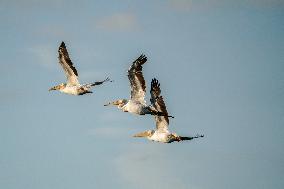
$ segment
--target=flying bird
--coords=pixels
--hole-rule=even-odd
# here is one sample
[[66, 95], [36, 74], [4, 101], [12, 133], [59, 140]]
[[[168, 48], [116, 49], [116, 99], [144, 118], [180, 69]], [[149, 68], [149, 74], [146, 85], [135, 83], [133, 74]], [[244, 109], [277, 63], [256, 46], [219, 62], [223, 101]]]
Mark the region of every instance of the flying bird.
[[204, 137], [204, 135], [197, 135], [193, 137], [186, 137], [180, 136], [175, 133], [171, 133], [168, 128], [169, 124], [169, 120], [167, 116], [168, 114], [165, 103], [162, 96], [161, 95], [160, 84], [157, 79], [153, 78], [151, 84], [151, 88], [150, 92], [151, 94], [151, 98], [150, 100], [153, 106], [157, 111], [161, 112], [166, 116], [160, 116], [154, 115], [155, 120], [156, 124], [156, 130], [148, 130], [134, 135], [134, 137], [143, 137], [153, 141], [165, 143], [170, 143], [176, 141], [180, 142], [181, 141], [187, 140], [191, 140], [195, 138]]
[[62, 42], [58, 50], [59, 56], [59, 62], [63, 69], [67, 78], [67, 83], [62, 83], [49, 89], [49, 91], [56, 90], [60, 91], [60, 92], [72, 95], [82, 95], [88, 93], [92, 93], [91, 88], [95, 86], [100, 85], [108, 81], [113, 82], [107, 77], [105, 80], [86, 84], [80, 84], [78, 78], [78, 73], [71, 60], [64, 42]]
[[[113, 105], [116, 106], [124, 112], [128, 112], [133, 114], [142, 115], [148, 114], [155, 115], [164, 115], [163, 113], [158, 111], [153, 107], [146, 104], [145, 98], [146, 90], [146, 86], [142, 71], [142, 65], [146, 63], [147, 61], [147, 57], [143, 54], [135, 60], [132, 64], [128, 70], [128, 78], [130, 82], [131, 92], [130, 99], [122, 99], [107, 103], [103, 106]], [[173, 119], [173, 116], [165, 115], [166, 116], [168, 117], [172, 117]]]

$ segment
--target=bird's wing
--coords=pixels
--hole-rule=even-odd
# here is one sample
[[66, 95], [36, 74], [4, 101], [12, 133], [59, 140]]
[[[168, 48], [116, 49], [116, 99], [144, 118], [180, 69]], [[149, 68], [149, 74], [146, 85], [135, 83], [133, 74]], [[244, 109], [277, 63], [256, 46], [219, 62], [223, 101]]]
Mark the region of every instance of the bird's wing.
[[62, 42], [58, 50], [59, 56], [59, 62], [63, 69], [66, 75], [67, 79], [67, 85], [73, 86], [78, 85], [79, 85], [78, 76], [78, 74], [76, 68], [74, 67], [72, 62], [70, 58], [64, 42]]
[[138, 101], [142, 103], [146, 103], [145, 100], [146, 86], [142, 71], [142, 65], [147, 61], [147, 57], [146, 56], [142, 54], [139, 58], [136, 59], [128, 70], [128, 77], [130, 82], [131, 92], [131, 100]]
[[186, 140], [191, 140], [197, 138], [204, 137], [204, 135], [200, 135], [198, 134], [195, 136], [191, 137], [187, 137], [179, 136], [179, 138], [181, 141]]
[[162, 131], [168, 131], [169, 119], [167, 116], [168, 114], [165, 103], [162, 96], [160, 96], [161, 93], [160, 84], [157, 79], [153, 78], [151, 82], [151, 91], [150, 89], [151, 98], [150, 100], [153, 107], [158, 111], [164, 114], [166, 116], [159, 116], [155, 115], [156, 126], [157, 130]]

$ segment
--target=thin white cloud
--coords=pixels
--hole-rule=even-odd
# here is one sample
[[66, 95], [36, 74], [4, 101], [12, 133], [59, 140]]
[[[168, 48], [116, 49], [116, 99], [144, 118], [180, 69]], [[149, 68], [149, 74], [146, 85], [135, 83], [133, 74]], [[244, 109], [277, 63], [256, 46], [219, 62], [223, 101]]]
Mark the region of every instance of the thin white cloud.
[[59, 61], [57, 59], [57, 51], [53, 48], [49, 46], [45, 45], [39, 45], [28, 49], [28, 52], [32, 54], [35, 58], [37, 63], [40, 65], [50, 69], [57, 67], [58, 67], [58, 64], [55, 62]]
[[139, 27], [137, 19], [135, 14], [130, 13], [119, 13], [101, 19], [97, 21], [96, 27], [100, 29], [103, 29], [109, 31], [133, 31], [138, 29]]
[[122, 152], [120, 156], [119, 156], [114, 159], [114, 163], [116, 170], [118, 174], [124, 182], [125, 186], [132, 186], [132, 188], [138, 188], [157, 189], [161, 188], [166, 189], [176, 188], [183, 189], [193, 187], [186, 186], [183, 181], [179, 178], [177, 170], [170, 164], [170, 160], [167, 158], [167, 154], [162, 150], [165, 149], [159, 145], [164, 145], [166, 144], [149, 143], [149, 145], [145, 144], [135, 144], [135, 146], [131, 146], [126, 152]]

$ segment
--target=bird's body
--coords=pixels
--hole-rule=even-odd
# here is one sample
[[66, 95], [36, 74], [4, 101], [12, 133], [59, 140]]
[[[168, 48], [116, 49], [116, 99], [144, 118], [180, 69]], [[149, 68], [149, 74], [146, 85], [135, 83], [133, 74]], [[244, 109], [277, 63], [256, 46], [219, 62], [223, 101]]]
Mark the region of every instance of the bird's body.
[[143, 104], [137, 101], [129, 100], [128, 100], [126, 104], [123, 106], [121, 108], [122, 111], [131, 113], [140, 115], [151, 114], [151, 110], [149, 108], [146, 104]]
[[105, 106], [111, 105], [115, 105], [116, 106], [123, 111], [138, 115], [146, 115], [144, 114], [158, 115], [161, 113], [157, 111], [151, 106], [147, 106], [145, 99], [146, 90], [146, 86], [142, 71], [142, 65], [147, 62], [147, 58], [146, 56], [142, 54], [141, 56], [134, 61], [128, 70], [128, 78], [130, 82], [131, 93], [129, 101], [128, 99], [123, 99], [117, 100], [113, 102], [109, 102], [108, 104], [105, 104]]
[[73, 95], [78, 95], [84, 92], [85, 90], [80, 89], [80, 85], [76, 86], [67, 86], [61, 89], [59, 89], [60, 92]]
[[60, 92], [72, 95], [82, 95], [88, 93], [92, 93], [92, 91], [90, 91], [90, 88], [92, 87], [88, 87], [83, 85], [80, 85], [76, 86], [66, 86], [65, 88], [61, 89], [59, 89]]
[[144, 137], [150, 140], [158, 142], [166, 143], [170, 143], [176, 141], [191, 140], [195, 138], [203, 137], [203, 135], [197, 135], [193, 137], [184, 137], [180, 136], [175, 133], [171, 133], [168, 128], [169, 122], [167, 109], [162, 96], [160, 96], [161, 92], [160, 87], [160, 85], [156, 79], [153, 79], [151, 83], [151, 89], [150, 94], [151, 92], [151, 97], [150, 102], [151, 100], [152, 105], [157, 111], [161, 112], [165, 115], [163, 116], [154, 115], [155, 120], [156, 124], [156, 130], [148, 130], [134, 135], [134, 137]]
[[186, 140], [191, 140], [195, 138], [204, 137], [203, 135], [196, 135], [193, 137], [185, 137], [179, 136], [175, 133], [171, 133], [168, 131], [161, 131], [163, 132], [156, 130], [155, 130], [153, 135], [148, 137], [147, 138], [152, 141], [164, 143], [171, 143], [176, 141], [178, 142]]
[[59, 62], [63, 69], [66, 75], [67, 79], [67, 83], [63, 83], [59, 85], [53, 87], [48, 90], [57, 90], [63, 93], [73, 95], [82, 95], [88, 93], [92, 93], [92, 91], [90, 91], [91, 87], [95, 86], [96, 85], [100, 85], [107, 81], [109, 81], [109, 78], [106, 78], [105, 80], [97, 82], [80, 85], [78, 78], [78, 73], [71, 60], [64, 42], [62, 42], [58, 50], [59, 56]]
[[158, 142], [169, 143], [170, 141], [170, 137], [169, 137], [171, 133], [167, 130], [167, 131], [160, 132], [162, 131], [156, 130], [155, 130], [152, 136], [149, 136], [148, 139], [154, 141]]

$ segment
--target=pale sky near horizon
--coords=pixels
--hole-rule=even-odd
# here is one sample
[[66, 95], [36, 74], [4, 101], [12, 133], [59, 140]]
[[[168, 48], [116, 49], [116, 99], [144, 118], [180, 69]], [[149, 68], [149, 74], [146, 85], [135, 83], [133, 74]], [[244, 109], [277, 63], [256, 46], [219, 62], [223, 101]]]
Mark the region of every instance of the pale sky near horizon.
[[[138, 1], [124, 0], [120, 1], [84, 0], [80, 1], [54, 0], [0, 0], [0, 55], [1, 59], [0, 102], [0, 189], [76, 189], [106, 188], [129, 189], [168, 189], [172, 188], [187, 189], [236, 189], [245, 188], [256, 189], [267, 188], [280, 189], [284, 187], [284, 34], [284, 0], [168, 0]], [[129, 97], [129, 84], [126, 72], [132, 61], [138, 57], [142, 52], [149, 58], [143, 69], [147, 85], [147, 99], [149, 103], [149, 88], [151, 79], [155, 77], [160, 81], [162, 92], [169, 111], [176, 118], [170, 120], [170, 130], [184, 136], [192, 136], [198, 133], [206, 136], [203, 138], [181, 143], [161, 144], [131, 137], [136, 133], [154, 128], [155, 124], [152, 116], [136, 116], [121, 112], [113, 107], [104, 107], [103, 104], [112, 100]], [[94, 88], [93, 94], [81, 96], [70, 96], [57, 92], [48, 92], [49, 88], [65, 81], [65, 76], [58, 63], [57, 51], [61, 41], [65, 42], [72, 60], [78, 71], [81, 83], [101, 80], [108, 76], [116, 81]]]

